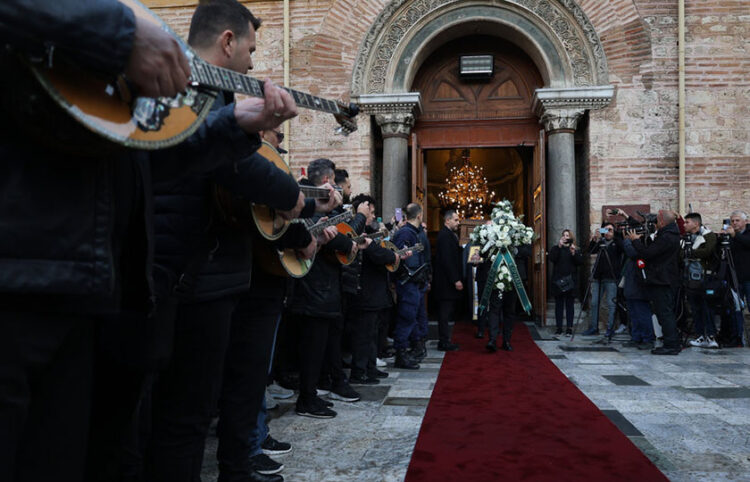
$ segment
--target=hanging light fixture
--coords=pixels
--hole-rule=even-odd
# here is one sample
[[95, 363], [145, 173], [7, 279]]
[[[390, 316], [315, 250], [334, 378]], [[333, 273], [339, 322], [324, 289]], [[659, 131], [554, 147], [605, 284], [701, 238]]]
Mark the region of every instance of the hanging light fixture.
[[438, 196], [444, 207], [455, 208], [461, 219], [482, 219], [484, 215], [484, 209], [491, 202], [495, 195], [494, 191], [489, 191], [487, 179], [484, 177], [483, 168], [475, 165], [471, 162], [469, 149], [463, 149], [460, 159], [450, 161], [445, 165], [450, 169], [446, 181], [447, 188], [440, 192]]

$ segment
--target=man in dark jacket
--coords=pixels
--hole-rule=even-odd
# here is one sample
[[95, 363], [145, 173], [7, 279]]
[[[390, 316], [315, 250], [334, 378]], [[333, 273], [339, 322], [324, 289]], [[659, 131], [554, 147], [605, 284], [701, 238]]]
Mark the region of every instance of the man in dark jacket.
[[648, 293], [653, 309], [663, 330], [664, 345], [651, 351], [654, 355], [678, 355], [681, 350], [680, 342], [677, 334], [676, 321], [674, 313], [674, 291], [680, 282], [678, 265], [680, 246], [680, 236], [674, 213], [662, 210], [657, 217], [657, 231], [653, 240], [647, 247], [640, 239], [643, 235], [629, 230], [626, 234], [626, 238], [630, 239], [638, 257], [638, 262], [644, 264], [643, 268], [639, 267], [641, 278], [648, 287]]
[[[340, 283], [340, 264], [333, 256], [336, 251], [347, 254], [357, 250], [357, 246], [347, 236], [339, 234], [329, 242], [318, 256], [306, 276], [295, 281], [294, 294], [288, 309], [297, 324], [297, 331], [299, 342], [300, 372], [300, 391], [296, 406], [296, 414], [316, 418], [332, 418], [336, 416], [336, 412], [327, 407], [325, 402], [317, 397], [317, 387], [324, 364], [328, 366], [327, 373], [333, 377], [331, 391], [342, 401], [359, 401], [359, 395], [349, 386], [342, 374], [340, 347], [342, 324], [342, 297]], [[334, 181], [335, 165], [329, 159], [315, 159], [307, 168], [308, 178], [305, 182], [316, 187]], [[365, 215], [357, 214], [350, 224], [355, 232], [362, 233], [365, 223]], [[323, 213], [317, 213], [313, 220], [318, 221]], [[338, 215], [341, 211], [334, 210], [329, 216]]]
[[[395, 368], [419, 369], [418, 363], [407, 351], [410, 341], [415, 336], [420, 336], [419, 326], [426, 325], [427, 316], [425, 302], [425, 295], [429, 280], [428, 265], [424, 251], [412, 256], [403, 262], [397, 274], [396, 286], [397, 300], [396, 325], [394, 331], [394, 346], [396, 353]], [[394, 245], [400, 249], [413, 246], [423, 241], [420, 232], [422, 221], [422, 209], [419, 204], [411, 203], [405, 208], [406, 224], [397, 231], [393, 238]]]
[[697, 337], [689, 342], [692, 347], [718, 348], [718, 344], [715, 338], [716, 334], [716, 327], [714, 321], [714, 312], [705, 293], [704, 277], [715, 274], [718, 259], [716, 255], [717, 241], [717, 236], [702, 224], [702, 219], [699, 213], [690, 213], [685, 216], [686, 243], [690, 246], [685, 246], [681, 253], [684, 265], [684, 272], [689, 276], [691, 272], [695, 273], [696, 268], [702, 273], [702, 279], [696, 284], [690, 280], [685, 280], [686, 297], [690, 305], [694, 324], [694, 332]]
[[614, 332], [614, 323], [616, 311], [617, 286], [620, 276], [622, 252], [622, 238], [615, 233], [614, 225], [609, 222], [604, 222], [599, 230], [592, 235], [588, 249], [588, 253], [597, 255], [598, 261], [592, 274], [590, 293], [590, 326], [582, 335], [595, 335], [599, 333], [599, 310], [600, 302], [603, 298], [607, 305], [608, 315], [606, 336], [611, 337]]
[[[388, 281], [388, 270], [384, 267], [406, 257], [395, 253], [391, 250], [380, 246], [380, 242], [367, 239], [366, 247], [358, 252], [360, 270], [355, 281], [355, 292], [349, 298], [352, 359], [351, 382], [361, 384], [377, 384], [380, 378], [386, 378], [388, 374], [377, 369], [376, 364], [378, 332], [378, 327], [389, 314], [393, 303]], [[371, 196], [360, 194], [352, 200], [353, 208], [357, 209], [362, 202], [369, 202], [370, 211], [367, 217], [368, 225], [375, 216], [375, 201]]]
[[[258, 202], [282, 211], [287, 219], [298, 217], [305, 200], [293, 178], [250, 150], [241, 158], [199, 175], [164, 181], [155, 185], [157, 246], [155, 260], [167, 272], [177, 274], [179, 299], [175, 321], [174, 349], [170, 363], [160, 375], [153, 389], [152, 435], [146, 460], [146, 478], [153, 481], [172, 480], [193, 480], [199, 477], [207, 432], [218, 403], [226, 350], [229, 342], [232, 315], [239, 301], [239, 295], [250, 288], [251, 259], [249, 235], [223, 223], [211, 210], [213, 184], [218, 184], [246, 202]], [[193, 15], [188, 41], [199, 56], [209, 63], [243, 74], [252, 68], [252, 54], [255, 50], [255, 33], [261, 22], [246, 8], [234, 0], [200, 3]], [[278, 123], [297, 114], [293, 100], [288, 95], [283, 97], [284, 103], [276, 106]], [[233, 95], [225, 92], [217, 97], [214, 110], [233, 105]]]
[[444, 225], [437, 236], [436, 255], [431, 293], [439, 299], [439, 314], [438, 323], [439, 335], [438, 350], [445, 351], [453, 351], [459, 349], [458, 345], [450, 342], [450, 333], [449, 322], [455, 311], [456, 302], [463, 297], [462, 251], [455, 232], [460, 224], [459, 216], [455, 211], [449, 210], [443, 215]]

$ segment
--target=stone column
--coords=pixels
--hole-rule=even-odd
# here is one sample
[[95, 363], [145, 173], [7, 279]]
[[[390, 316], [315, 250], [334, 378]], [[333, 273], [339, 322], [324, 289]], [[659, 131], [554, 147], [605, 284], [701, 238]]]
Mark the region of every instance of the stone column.
[[382, 114], [376, 115], [376, 121], [381, 128], [383, 137], [383, 155], [382, 200], [383, 218], [388, 220], [397, 207], [404, 207], [411, 201], [409, 197], [410, 185], [409, 181], [410, 177], [411, 164], [408, 159], [408, 144], [409, 134], [414, 124], [414, 115], [405, 113], [396, 113], [392, 114]]
[[583, 114], [583, 110], [573, 109], [558, 109], [545, 112], [541, 119], [548, 134], [547, 164], [546, 168], [547, 178], [547, 213], [548, 247], [554, 245], [563, 229], [570, 229], [573, 233], [577, 233], [577, 213], [576, 194], [577, 190], [575, 158], [574, 133], [578, 119]]
[[417, 115], [421, 110], [421, 96], [419, 92], [406, 93], [366, 94], [353, 97], [353, 101], [359, 105], [363, 113], [375, 115], [375, 120], [381, 129], [383, 138], [382, 195], [382, 216], [384, 220], [389, 220], [397, 207], [403, 207], [410, 202], [410, 178], [411, 164], [409, 160], [409, 137]]

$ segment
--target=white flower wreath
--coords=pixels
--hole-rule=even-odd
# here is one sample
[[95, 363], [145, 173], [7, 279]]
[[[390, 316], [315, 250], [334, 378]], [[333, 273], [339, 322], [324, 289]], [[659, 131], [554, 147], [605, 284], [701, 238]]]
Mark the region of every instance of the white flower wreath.
[[[495, 204], [491, 214], [491, 223], [478, 226], [474, 229], [470, 236], [472, 243], [481, 247], [480, 250], [483, 256], [489, 256], [491, 261], [494, 262], [501, 248], [506, 248], [513, 254], [517, 254], [517, 247], [526, 244], [531, 244], [534, 238], [534, 233], [533, 229], [524, 225], [522, 221], [523, 215], [516, 217], [513, 212], [512, 202], [504, 200]], [[509, 268], [503, 264], [498, 270], [495, 282], [495, 288], [501, 292], [513, 290], [512, 280]]]

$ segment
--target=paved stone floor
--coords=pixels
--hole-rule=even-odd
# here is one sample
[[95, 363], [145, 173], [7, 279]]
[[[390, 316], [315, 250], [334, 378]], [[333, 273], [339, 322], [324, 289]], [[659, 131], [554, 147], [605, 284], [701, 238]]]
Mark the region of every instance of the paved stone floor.
[[[552, 330], [531, 325], [530, 329], [538, 345], [569, 378], [673, 481], [750, 481], [750, 349], [686, 349], [678, 356], [654, 356], [638, 349], [621, 347], [627, 336], [618, 335], [610, 345], [601, 344], [599, 338], [577, 336], [574, 341], [552, 335]], [[272, 411], [271, 432], [276, 439], [293, 442], [294, 452], [276, 458], [286, 466], [282, 474], [289, 481], [403, 481], [426, 407], [438, 374], [443, 354], [435, 350], [435, 342], [431, 342], [423, 368], [415, 372], [388, 369], [391, 375], [382, 385], [358, 388], [364, 400], [354, 403], [335, 402], [336, 419], [317, 420], [294, 415], [294, 402], [282, 402], [281, 407]], [[208, 440], [202, 480], [209, 482], [216, 480], [216, 439], [212, 434]]]

